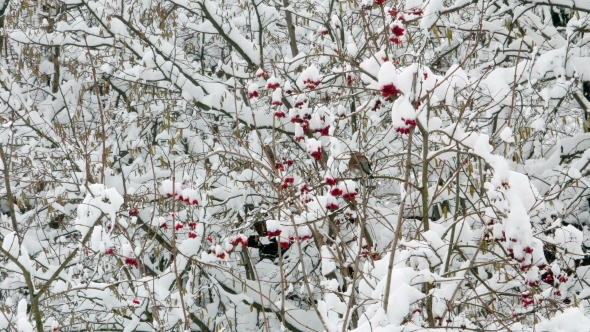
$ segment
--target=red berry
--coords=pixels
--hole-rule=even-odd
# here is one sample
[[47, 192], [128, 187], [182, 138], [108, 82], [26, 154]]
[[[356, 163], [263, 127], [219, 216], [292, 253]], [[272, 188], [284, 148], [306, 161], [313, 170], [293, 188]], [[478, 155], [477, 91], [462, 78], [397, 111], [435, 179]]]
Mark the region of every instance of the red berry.
[[333, 186], [337, 184], [338, 180], [338, 178], [325, 178], [325, 183], [328, 185]]
[[343, 194], [342, 197], [343, 198], [346, 200], [350, 201], [354, 201], [356, 196], [359, 194], [357, 192], [353, 192], [351, 193]]
[[321, 148], [318, 148], [317, 151], [314, 151], [310, 153], [311, 157], [313, 157], [316, 161], [320, 161], [322, 158], [321, 152]]
[[336, 187], [334, 187], [333, 189], [332, 187], [330, 194], [335, 197], [338, 197], [342, 195], [342, 190]]
[[398, 91], [396, 87], [392, 84], [387, 84], [382, 87], [380, 91], [381, 91], [381, 93], [384, 98], [395, 97], [398, 93]]
[[139, 265], [137, 260], [133, 258], [126, 258], [124, 262], [126, 265], [130, 265], [136, 267], [134, 268], [138, 268]]
[[397, 25], [395, 25], [391, 30], [392, 34], [396, 36], [396, 37], [400, 37], [403, 36], [405, 29]]
[[380, 99], [379, 101], [378, 98], [375, 102], [374, 106], [371, 109], [371, 111], [375, 111], [380, 107], [382, 103]]
[[320, 81], [314, 81], [310, 79], [307, 79], [302, 82], [307, 86], [308, 89], [313, 90], [322, 82]]
[[267, 235], [270, 239], [270, 237], [275, 237], [280, 235], [282, 231], [279, 229], [280, 230], [268, 231], [267, 230]]
[[412, 119], [408, 120], [402, 118], [403, 121], [405, 121], [405, 124], [412, 127], [416, 127], [417, 125], [416, 121], [414, 120], [416, 119]]
[[278, 83], [269, 83], [268, 85], [267, 83], [267, 88], [272, 90], [276, 90], [275, 89], [280, 87], [280, 84]]
[[302, 185], [300, 190], [302, 194], [306, 194], [309, 193], [309, 189], [310, 190], [307, 184], [304, 184]]
[[331, 204], [326, 205], [326, 209], [329, 210], [336, 210], [338, 209], [338, 205], [334, 203], [329, 203]]

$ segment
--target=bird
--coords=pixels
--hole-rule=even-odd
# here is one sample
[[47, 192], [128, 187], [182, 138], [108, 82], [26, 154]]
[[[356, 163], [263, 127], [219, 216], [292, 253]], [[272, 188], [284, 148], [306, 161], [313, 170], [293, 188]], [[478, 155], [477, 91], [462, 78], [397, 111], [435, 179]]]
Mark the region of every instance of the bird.
[[362, 171], [371, 178], [373, 178], [372, 174], [371, 163], [363, 153], [356, 152], [349, 153], [350, 158], [348, 166], [350, 172], [359, 173]]

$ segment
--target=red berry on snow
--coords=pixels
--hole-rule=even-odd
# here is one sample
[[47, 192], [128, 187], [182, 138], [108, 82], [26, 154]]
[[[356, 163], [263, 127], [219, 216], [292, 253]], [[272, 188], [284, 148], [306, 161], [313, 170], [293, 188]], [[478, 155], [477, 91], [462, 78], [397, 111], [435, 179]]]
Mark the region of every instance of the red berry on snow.
[[394, 25], [391, 30], [392, 34], [396, 36], [397, 37], [399, 37], [403, 36], [405, 29], [397, 25]]
[[384, 98], [395, 97], [398, 93], [398, 91], [396, 87], [392, 84], [387, 84], [382, 87], [380, 91], [381, 91], [381, 93]]

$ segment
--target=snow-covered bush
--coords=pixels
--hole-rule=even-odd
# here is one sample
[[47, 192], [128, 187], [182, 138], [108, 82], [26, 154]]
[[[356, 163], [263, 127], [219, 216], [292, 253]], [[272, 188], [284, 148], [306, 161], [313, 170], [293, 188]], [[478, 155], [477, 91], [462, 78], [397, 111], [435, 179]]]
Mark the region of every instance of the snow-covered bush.
[[588, 236], [590, 173], [590, 61], [588, 39], [590, 4], [579, 0], [527, 0], [277, 1], [247, 0], [59, 1], [48, 2], [0, 2], [0, 250], [0, 330], [31, 331], [386, 331], [417, 330], [588, 331], [587, 307], [590, 298]]

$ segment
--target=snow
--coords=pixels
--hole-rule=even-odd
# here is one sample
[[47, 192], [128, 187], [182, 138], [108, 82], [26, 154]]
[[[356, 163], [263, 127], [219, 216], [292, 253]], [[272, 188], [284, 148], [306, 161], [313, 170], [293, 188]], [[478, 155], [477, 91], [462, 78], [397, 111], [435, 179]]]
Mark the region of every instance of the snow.
[[16, 232], [12, 232], [6, 235], [5, 235], [4, 239], [2, 243], [2, 249], [8, 253], [12, 256], [16, 258], [19, 254], [19, 240], [17, 235]]
[[377, 78], [381, 68], [381, 65], [387, 60], [386, 55], [384, 51], [379, 51], [373, 55], [372, 55], [360, 63], [360, 67], [368, 74], [362, 73], [361, 78], [363, 82], [367, 84], [371, 83], [372, 80]]
[[394, 65], [391, 61], [387, 61], [382, 64], [378, 74], [378, 80], [380, 89], [384, 86], [391, 84], [391, 85], [396, 86], [397, 84], [397, 76], [396, 69]]
[[444, 8], [443, 1], [441, 0], [429, 0], [424, 10], [424, 16], [420, 22], [420, 28], [424, 30], [429, 30], [431, 26], [435, 23], [438, 18], [439, 14]]
[[321, 82], [320, 74], [318, 69], [313, 65], [311, 65], [311, 66], [303, 70], [303, 71], [299, 76], [299, 81], [309, 89], [312, 90], [316, 88]]
[[[426, 314], [427, 299], [448, 329], [506, 330], [494, 317], [513, 317], [503, 322], [516, 331], [586, 331], [589, 271], [587, 264], [590, 136], [585, 127], [585, 96], [590, 75], [588, 37], [581, 33], [588, 20], [588, 3], [580, 0], [526, 0], [486, 7], [476, 1], [409, 0], [399, 3], [376, 1], [307, 4], [292, 1], [288, 7], [259, 2], [173, 0], [174, 12], [166, 13], [149, 0], [141, 0], [131, 5], [115, 1], [81, 3], [70, 0], [78, 15], [66, 15], [53, 22], [40, 6], [30, 29], [16, 23], [6, 27], [4, 48], [15, 60], [0, 59], [0, 137], [10, 178], [0, 183], [0, 237], [5, 260], [2, 277], [3, 301], [0, 330], [35, 331], [29, 295], [39, 293], [44, 329], [64, 329], [73, 312], [78, 326], [120, 330], [171, 331], [183, 324], [185, 308], [191, 315], [191, 330], [343, 331], [413, 331], [431, 329]], [[358, 178], [348, 154], [359, 151], [372, 163], [373, 176]], [[276, 239], [286, 248], [280, 258], [266, 255]], [[59, 46], [59, 80], [54, 84], [54, 46]], [[428, 232], [422, 221], [423, 203], [429, 203]], [[18, 17], [19, 6], [7, 6], [5, 16]], [[567, 22], [555, 27], [551, 14], [560, 14]], [[396, 248], [392, 249], [399, 220], [403, 220]], [[259, 235], [258, 222], [265, 222], [268, 237]], [[483, 300], [494, 314], [477, 311]], [[94, 69], [100, 85], [98, 98], [94, 89]], [[392, 274], [391, 291], [385, 294], [388, 273]], [[141, 16], [154, 12], [154, 21]], [[15, 199], [8, 198], [7, 183]], [[183, 286], [177, 289], [177, 272]]]
[[474, 149], [474, 153], [478, 155], [491, 165], [494, 170], [494, 175], [491, 182], [494, 186], [499, 187], [505, 184], [510, 184], [510, 170], [507, 161], [502, 156], [496, 155], [491, 154], [492, 149], [489, 143], [489, 136], [482, 133], [478, 138], [475, 144]]
[[515, 143], [512, 130], [510, 127], [505, 127], [500, 134], [500, 136], [503, 141], [507, 143]]
[[276, 88], [278, 89], [275, 89], [272, 95], [272, 104], [275, 105], [281, 105], [282, 103], [282, 89], [280, 88]]
[[331, 252], [329, 248], [325, 245], [321, 247], [322, 264], [321, 262], [321, 264], [322, 274], [325, 276], [331, 273], [336, 269], [336, 265]]
[[103, 184], [93, 184], [89, 186], [90, 191], [86, 196], [83, 202], [78, 207], [78, 212], [76, 220], [76, 228], [84, 236], [88, 233], [103, 214], [110, 218], [113, 225], [116, 221], [116, 214], [123, 203], [123, 197], [113, 188], [105, 189]]
[[560, 331], [568, 330], [569, 331], [581, 331], [590, 325], [590, 318], [586, 317], [583, 312], [581, 308], [569, 308], [558, 314], [556, 316], [549, 320], [544, 319], [544, 320], [535, 325], [535, 329], [541, 331], [555, 332]]

